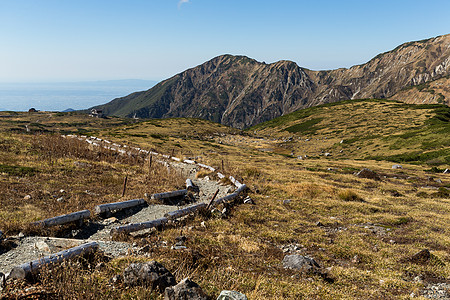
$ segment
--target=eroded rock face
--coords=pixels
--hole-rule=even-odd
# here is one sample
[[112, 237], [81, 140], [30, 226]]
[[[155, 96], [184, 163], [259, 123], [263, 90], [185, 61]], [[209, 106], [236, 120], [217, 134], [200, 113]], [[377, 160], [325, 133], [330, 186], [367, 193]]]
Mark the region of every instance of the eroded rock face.
[[205, 294], [199, 285], [187, 278], [176, 285], [175, 286], [166, 288], [164, 294], [164, 300], [185, 300], [187, 299], [192, 300], [207, 300], [211, 298]]
[[175, 285], [176, 283], [175, 277], [164, 266], [159, 263], [155, 261], [152, 261], [147, 263], [133, 263], [128, 266], [125, 270], [123, 274], [123, 280], [124, 284], [132, 286], [141, 285], [147, 286], [158, 290], [162, 293], [168, 287]]
[[[350, 99], [377, 98], [389, 98], [408, 86], [420, 84], [444, 77], [450, 74], [450, 34], [426, 40], [406, 43], [391, 51], [378, 55], [367, 63], [351, 67], [325, 71], [314, 71], [303, 68], [291, 61], [280, 61], [268, 64], [243, 56], [222, 55], [161, 82], [150, 90], [131, 94], [125, 97], [116, 99], [107, 104], [97, 107], [107, 114], [128, 117], [152, 118], [189, 117], [201, 118], [238, 128], [245, 128], [303, 108]], [[404, 96], [397, 99], [405, 102]]]

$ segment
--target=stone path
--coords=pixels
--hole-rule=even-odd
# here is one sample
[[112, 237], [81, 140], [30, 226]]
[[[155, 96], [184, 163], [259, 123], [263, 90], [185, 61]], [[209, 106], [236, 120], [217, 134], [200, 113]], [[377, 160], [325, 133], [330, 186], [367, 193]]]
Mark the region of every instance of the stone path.
[[[16, 245], [7, 252], [0, 255], [0, 272], [7, 274], [15, 266], [73, 247], [92, 241], [96, 241], [99, 245], [101, 250], [108, 255], [115, 257], [138, 251], [139, 249], [128, 243], [122, 242], [111, 241], [110, 230], [115, 227], [121, 225], [150, 221], [163, 217], [166, 213], [180, 209], [182, 206], [162, 205], [150, 205], [139, 210], [135, 210], [121, 218], [109, 218], [104, 220], [92, 221], [84, 228], [74, 232], [74, 238], [69, 239], [46, 237], [10, 237], [9, 240]], [[197, 165], [173, 161], [169, 163], [172, 167], [183, 170], [182, 174], [188, 174], [188, 178], [192, 179], [193, 183], [198, 186], [200, 191], [196, 196], [196, 202], [201, 202], [208, 203], [218, 188], [219, 192], [216, 198], [224, 197], [235, 190], [234, 186], [225, 186], [207, 178], [195, 179], [195, 176], [200, 167]]]

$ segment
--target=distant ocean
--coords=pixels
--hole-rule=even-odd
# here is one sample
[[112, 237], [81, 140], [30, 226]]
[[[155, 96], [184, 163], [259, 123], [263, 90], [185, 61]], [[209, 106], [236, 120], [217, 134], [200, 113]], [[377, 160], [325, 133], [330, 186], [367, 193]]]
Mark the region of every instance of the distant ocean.
[[112, 80], [110, 81], [76, 82], [56, 83], [0, 83], [0, 111], [27, 111], [32, 108], [43, 111], [63, 111], [70, 108], [75, 110], [86, 109], [97, 105], [104, 104], [116, 98], [125, 96], [134, 92], [148, 90], [158, 82], [145, 80]]

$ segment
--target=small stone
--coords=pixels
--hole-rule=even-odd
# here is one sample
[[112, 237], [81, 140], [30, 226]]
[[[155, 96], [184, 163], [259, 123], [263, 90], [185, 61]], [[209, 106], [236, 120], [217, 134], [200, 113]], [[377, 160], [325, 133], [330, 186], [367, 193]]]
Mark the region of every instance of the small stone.
[[221, 292], [217, 299], [218, 300], [247, 300], [248, 298], [243, 294], [236, 291], [229, 291], [225, 290]]
[[429, 250], [428, 249], [424, 249], [414, 254], [410, 259], [411, 261], [417, 263], [424, 263], [428, 261], [431, 257], [431, 254]]
[[26, 195], [26, 197], [25, 195], [23, 199], [25, 200], [29, 200], [33, 197], [30, 195]]
[[59, 191], [62, 195], [62, 193], [66, 193], [67, 192], [63, 189], [59, 189], [61, 190]]
[[394, 164], [393, 166], [392, 164], [392, 169], [403, 169], [402, 165], [398, 164]]
[[187, 239], [186, 236], [179, 236], [175, 238], [176, 244], [174, 245], [179, 246], [183, 246]]
[[39, 241], [35, 243], [34, 246], [36, 249], [42, 252], [50, 253], [51, 252], [50, 247], [45, 241]]
[[328, 152], [324, 154], [326, 158], [327, 157], [331, 156], [331, 153], [328, 153]]
[[102, 221], [104, 222], [101, 222], [105, 225], [108, 225], [118, 222], [118, 219], [115, 217], [112, 217], [108, 218]]
[[321, 269], [320, 265], [312, 258], [306, 256], [298, 255], [286, 255], [283, 260], [282, 263], [284, 268], [287, 269], [293, 269], [310, 272], [316, 272], [320, 269]]
[[389, 243], [394, 244], [396, 243], [395, 240], [391, 240], [393, 239], [389, 240]]
[[205, 221], [203, 221], [200, 223], [201, 227], [202, 227], [206, 228], [206, 224]]
[[286, 205], [290, 204], [291, 202], [291, 200], [287, 199], [289, 200], [283, 200], [283, 204]]
[[20, 232], [18, 235], [19, 238], [24, 238], [25, 236], [23, 232]]
[[64, 197], [59, 197], [58, 199], [57, 197], [57, 202], [63, 202], [64, 201]]
[[448, 168], [444, 170], [443, 173], [444, 174], [450, 174], [450, 168], [449, 170]]
[[176, 285], [175, 286], [167, 287], [164, 292], [164, 300], [183, 300], [187, 299], [194, 300], [208, 300], [209, 298], [204, 292], [198, 284], [192, 281], [188, 278], [185, 278]]

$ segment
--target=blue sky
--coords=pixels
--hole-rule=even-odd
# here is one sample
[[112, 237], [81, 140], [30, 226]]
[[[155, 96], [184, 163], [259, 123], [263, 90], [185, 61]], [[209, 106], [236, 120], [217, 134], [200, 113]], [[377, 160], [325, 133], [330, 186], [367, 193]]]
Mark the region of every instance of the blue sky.
[[301, 1], [280, 0], [276, 1], [196, 0], [88, 0], [0, 0], [0, 82], [105, 80], [134, 78], [138, 79], [161, 80], [222, 54], [234, 54], [245, 55], [268, 63], [283, 59], [292, 60], [301, 66], [313, 69], [330, 69], [364, 63], [379, 53], [390, 50], [404, 42], [450, 33], [450, 0], [425, 1], [407, 0], [355, 1], [319, 0]]

